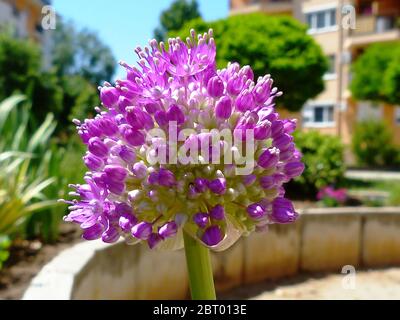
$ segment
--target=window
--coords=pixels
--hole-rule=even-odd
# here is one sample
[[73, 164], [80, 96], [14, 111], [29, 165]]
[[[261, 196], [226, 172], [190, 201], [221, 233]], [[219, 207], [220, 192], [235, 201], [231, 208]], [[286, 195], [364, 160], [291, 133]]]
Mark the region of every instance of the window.
[[313, 32], [328, 31], [332, 29], [332, 28], [336, 26], [336, 8], [331, 8], [333, 9], [329, 9], [317, 11], [306, 13], [306, 20], [309, 26], [309, 30]]
[[44, 30], [43, 29], [42, 25], [41, 24], [37, 24], [35, 27], [36, 31], [40, 34], [42, 34]]
[[324, 105], [311, 105], [304, 107], [302, 114], [303, 114], [303, 122], [304, 126], [308, 127], [319, 126], [328, 126], [334, 124], [334, 105], [330, 104]]
[[395, 123], [396, 125], [400, 125], [400, 106], [396, 106], [395, 109]]
[[334, 55], [328, 55], [328, 69], [325, 75], [324, 76], [324, 80], [330, 80], [335, 78], [336, 76], [336, 56]]
[[372, 102], [363, 101], [359, 101], [358, 103], [357, 110], [357, 119], [360, 123], [362, 121], [375, 120], [379, 120], [383, 118], [383, 106], [380, 104]]

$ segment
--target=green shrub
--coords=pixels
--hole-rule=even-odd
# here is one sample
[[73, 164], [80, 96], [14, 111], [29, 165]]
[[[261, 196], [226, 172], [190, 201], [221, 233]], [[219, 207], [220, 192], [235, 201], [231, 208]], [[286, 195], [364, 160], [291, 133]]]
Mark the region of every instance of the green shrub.
[[48, 115], [43, 123], [33, 133], [28, 130], [30, 115], [30, 108], [26, 104], [16, 108], [23, 100], [23, 96], [16, 96], [5, 100], [0, 105], [0, 226], [0, 236], [12, 236], [16, 233], [24, 233], [23, 226], [29, 216], [34, 213], [48, 208], [55, 204], [55, 200], [48, 200], [44, 193], [45, 189], [56, 180], [44, 172], [47, 165], [45, 160], [48, 146], [48, 142], [56, 126], [52, 114]]
[[391, 183], [390, 187], [389, 194], [388, 204], [392, 206], [400, 206], [400, 183], [396, 182], [398, 183]]
[[344, 155], [344, 148], [339, 138], [328, 135], [324, 135], [316, 131], [298, 132], [295, 135], [295, 141], [297, 146], [303, 154], [303, 161], [306, 167], [304, 173], [289, 186], [292, 192], [314, 196], [316, 195], [317, 191], [323, 187], [330, 185], [334, 185], [340, 182], [344, 176], [345, 168], [343, 159]]
[[10, 241], [9, 237], [0, 235], [0, 271], [7, 260], [9, 257], [9, 249], [11, 245], [11, 241]]
[[399, 152], [393, 144], [392, 137], [390, 132], [385, 124], [386, 123], [371, 120], [369, 121], [365, 121], [358, 124], [355, 129], [352, 140], [352, 149], [358, 164], [362, 166], [392, 166], [399, 163]]
[[[49, 152], [44, 159], [46, 166], [45, 174], [54, 177], [54, 183], [44, 190], [44, 195], [49, 199], [58, 199], [67, 198], [70, 190], [68, 183], [84, 183], [83, 178], [84, 174], [87, 170], [82, 160], [85, 150], [85, 146], [80, 142], [79, 138], [71, 137], [65, 145], [52, 141]], [[67, 212], [66, 207], [62, 202], [45, 210], [33, 214], [28, 220], [26, 227], [26, 234], [28, 238], [40, 238], [47, 243], [53, 243], [58, 239], [61, 223], [63, 222], [62, 218]]]

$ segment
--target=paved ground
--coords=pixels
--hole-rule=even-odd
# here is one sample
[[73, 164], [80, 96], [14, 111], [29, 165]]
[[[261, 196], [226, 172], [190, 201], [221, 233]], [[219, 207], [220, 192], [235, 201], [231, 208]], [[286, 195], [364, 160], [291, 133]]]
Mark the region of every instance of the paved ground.
[[380, 171], [358, 170], [347, 170], [345, 174], [346, 177], [350, 179], [367, 180], [400, 180], [400, 172], [392, 171]]
[[290, 279], [273, 282], [267, 282], [237, 289], [222, 297], [222, 299], [254, 299], [258, 300], [293, 299], [330, 300], [337, 300], [341, 299], [348, 300], [368, 300], [389, 299], [400, 300], [400, 268], [391, 268], [382, 270], [360, 271], [356, 272], [355, 281], [341, 274], [300, 275]]

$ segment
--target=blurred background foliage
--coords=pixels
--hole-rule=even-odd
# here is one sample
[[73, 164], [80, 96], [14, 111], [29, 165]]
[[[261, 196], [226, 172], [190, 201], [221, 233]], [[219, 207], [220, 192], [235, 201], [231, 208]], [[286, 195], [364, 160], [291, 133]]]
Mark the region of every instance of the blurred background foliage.
[[352, 94], [356, 99], [390, 103], [397, 105], [400, 104], [400, 42], [392, 43], [379, 43], [369, 46], [361, 56], [355, 62], [352, 67], [352, 71], [354, 75], [350, 87]]
[[352, 150], [356, 158], [358, 165], [366, 167], [393, 167], [400, 164], [400, 156], [398, 148], [394, 144], [393, 138], [391, 133], [387, 126], [382, 122], [371, 120], [358, 123], [355, 129], [352, 140]]
[[55, 39], [50, 66], [46, 66], [41, 49], [37, 44], [26, 39], [15, 39], [9, 29], [2, 29], [0, 36], [0, 197], [0, 268], [9, 255], [8, 250], [14, 238], [39, 239], [47, 244], [57, 241], [63, 216], [66, 212], [66, 205], [56, 203], [56, 199], [68, 197], [68, 183], [82, 183], [85, 168], [82, 159], [84, 147], [74, 132], [71, 122], [73, 118], [84, 118], [93, 116], [93, 107], [100, 103], [97, 88], [103, 81], [112, 79], [115, 71], [116, 62], [109, 48], [102, 43], [95, 33], [87, 30], [77, 30], [72, 24], [61, 21], [54, 32]]
[[307, 132], [297, 131], [295, 134], [295, 143], [303, 155], [303, 161], [306, 167], [303, 174], [288, 185], [289, 193], [297, 197], [304, 196], [316, 197], [318, 190], [330, 185], [338, 185], [343, 181], [345, 172], [344, 155], [344, 146], [338, 137], [322, 134], [317, 131], [311, 131]]

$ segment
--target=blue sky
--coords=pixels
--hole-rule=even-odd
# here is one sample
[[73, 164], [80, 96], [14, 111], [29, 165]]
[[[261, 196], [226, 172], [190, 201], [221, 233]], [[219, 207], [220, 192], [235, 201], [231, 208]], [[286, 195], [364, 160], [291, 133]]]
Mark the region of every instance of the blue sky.
[[[149, 0], [145, 1], [141, 0], [94, 0], [88, 1], [76, 0], [53, 0], [53, 4], [58, 14], [76, 23], [79, 28], [86, 27], [98, 33], [100, 38], [111, 48], [117, 61], [122, 60], [132, 64], [135, 60], [134, 48], [139, 45], [143, 46], [146, 45], [149, 39], [153, 38], [153, 30], [158, 26], [158, 19], [161, 11], [169, 6], [172, 0]], [[202, 16], [207, 22], [228, 16], [228, 0], [198, 0], [199, 5]], [[123, 76], [123, 70], [119, 67], [117, 74]]]

